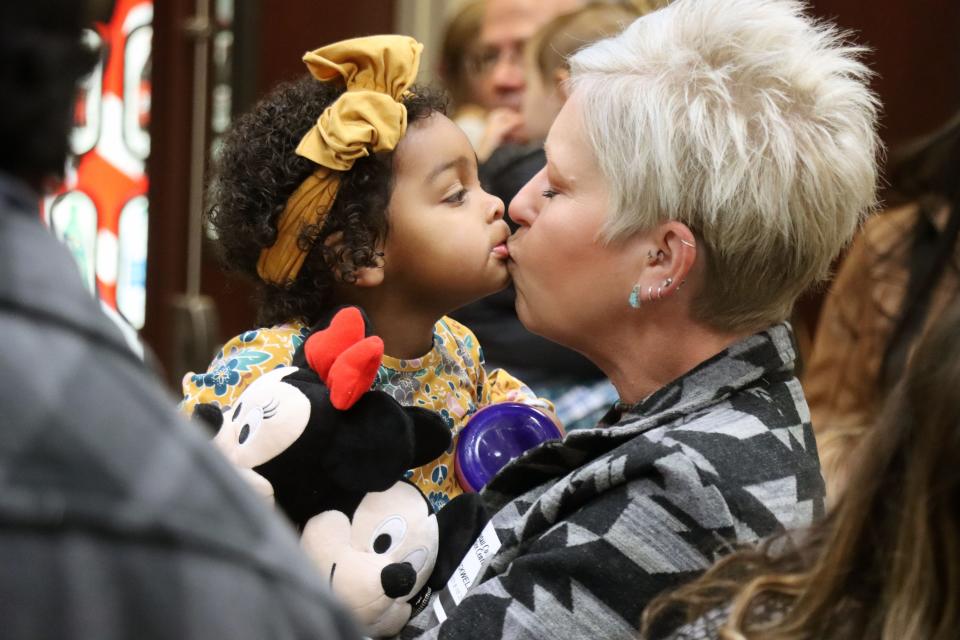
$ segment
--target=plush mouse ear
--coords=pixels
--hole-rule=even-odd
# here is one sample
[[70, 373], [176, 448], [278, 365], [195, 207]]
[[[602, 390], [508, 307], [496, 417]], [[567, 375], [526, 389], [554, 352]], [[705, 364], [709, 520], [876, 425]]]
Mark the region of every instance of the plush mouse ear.
[[363, 315], [357, 307], [346, 307], [337, 312], [325, 329], [315, 331], [307, 338], [304, 348], [306, 360], [311, 368], [326, 382], [331, 367], [336, 359], [350, 347], [365, 339], [365, 323]]
[[480, 534], [487, 522], [488, 518], [478, 494], [461, 494], [450, 501], [438, 512], [437, 517], [439, 545], [435, 565], [427, 584], [431, 589], [438, 590], [443, 588]]
[[322, 417], [331, 427], [330, 438], [318, 452], [322, 457], [318, 468], [325, 470], [331, 481], [341, 487], [367, 491], [384, 491], [401, 478], [406, 470], [419, 466], [415, 458], [416, 437], [409, 417], [395, 400], [382, 391], [372, 391], [363, 394], [349, 411], [330, 411]]
[[306, 362], [330, 390], [330, 400], [334, 407], [340, 410], [349, 409], [372, 385], [382, 360], [384, 350], [382, 340], [376, 336], [364, 337], [368, 322], [358, 307], [345, 307], [336, 313], [327, 328], [315, 331], [307, 339], [303, 351]]
[[422, 466], [440, 457], [450, 446], [452, 439], [451, 433], [445, 422], [436, 412], [418, 407], [404, 407], [403, 411], [411, 421], [414, 446], [412, 467]]
[[219, 431], [223, 423], [223, 415], [220, 409], [216, 404], [210, 403], [201, 403], [194, 406], [192, 418], [207, 427], [214, 436]]
[[382, 361], [384, 346], [382, 340], [376, 336], [370, 336], [351, 346], [333, 362], [324, 381], [330, 390], [330, 400], [334, 407], [340, 410], [346, 410], [353, 406], [361, 396], [371, 388]]

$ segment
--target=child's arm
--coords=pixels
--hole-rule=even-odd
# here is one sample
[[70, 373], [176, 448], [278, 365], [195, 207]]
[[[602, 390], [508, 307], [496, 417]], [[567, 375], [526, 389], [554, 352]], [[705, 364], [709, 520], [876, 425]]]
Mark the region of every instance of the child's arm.
[[470, 329], [449, 317], [444, 317], [437, 325], [438, 334], [445, 336], [448, 350], [452, 349], [456, 351], [455, 357], [462, 364], [475, 388], [476, 409], [480, 409], [492, 404], [507, 402], [516, 402], [536, 407], [545, 411], [560, 424], [556, 418], [554, 406], [550, 401], [539, 397], [524, 383], [503, 369], [497, 369], [487, 373], [482, 349], [476, 337]]
[[496, 369], [488, 373], [484, 370], [484, 389], [483, 406], [504, 402], [516, 402], [536, 407], [545, 410], [552, 416], [554, 415], [554, 406], [550, 401], [539, 397], [524, 383], [503, 369]]
[[182, 379], [183, 398], [180, 404], [180, 411], [189, 417], [198, 403], [213, 403], [223, 410], [231, 406], [249, 384], [263, 374], [281, 366], [289, 365], [298, 346], [302, 344], [305, 327], [299, 324], [290, 324], [244, 332], [228, 341], [203, 373], [188, 372]]

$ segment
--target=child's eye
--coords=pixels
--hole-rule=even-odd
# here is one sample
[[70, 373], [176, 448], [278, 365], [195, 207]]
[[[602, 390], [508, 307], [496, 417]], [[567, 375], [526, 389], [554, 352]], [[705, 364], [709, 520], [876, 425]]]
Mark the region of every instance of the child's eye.
[[444, 200], [445, 203], [459, 205], [465, 202], [468, 191], [462, 188], [455, 193]]
[[542, 195], [544, 198], [551, 199], [558, 194], [555, 190], [549, 189], [542, 191]]

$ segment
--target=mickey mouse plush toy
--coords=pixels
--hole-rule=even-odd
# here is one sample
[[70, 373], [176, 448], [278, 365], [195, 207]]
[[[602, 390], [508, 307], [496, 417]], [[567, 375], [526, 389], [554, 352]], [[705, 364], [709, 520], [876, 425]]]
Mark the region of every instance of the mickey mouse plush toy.
[[442, 589], [486, 521], [475, 493], [458, 496], [437, 513], [417, 487], [403, 478], [405, 471], [435, 459], [450, 446], [451, 434], [437, 414], [421, 408], [403, 407], [383, 392], [369, 390], [382, 358], [383, 344], [377, 336], [367, 336], [367, 320], [356, 306], [340, 309], [326, 329], [314, 331], [294, 356], [293, 366], [277, 368], [253, 382], [224, 414], [215, 405], [200, 405], [194, 412], [219, 429], [213, 443], [233, 462], [256, 490], [274, 501], [302, 533], [301, 542], [341, 600], [347, 605], [371, 637], [392, 636], [428, 603], [431, 590]]

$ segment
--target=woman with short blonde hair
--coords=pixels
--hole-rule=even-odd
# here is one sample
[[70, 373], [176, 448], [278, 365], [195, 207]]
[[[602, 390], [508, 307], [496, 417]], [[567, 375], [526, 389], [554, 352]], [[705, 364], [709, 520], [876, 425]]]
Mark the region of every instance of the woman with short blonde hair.
[[[637, 20], [624, 35], [604, 41], [572, 57], [573, 89], [580, 96], [586, 137], [609, 190], [611, 214], [603, 229], [606, 240], [623, 238], [667, 220], [679, 220], [694, 232], [705, 261], [705, 285], [695, 298], [695, 318], [724, 330], [754, 329], [787, 318], [797, 296], [811, 284], [826, 277], [831, 263], [856, 230], [862, 214], [873, 208], [879, 143], [875, 131], [876, 97], [864, 88], [871, 72], [855, 58], [863, 49], [844, 45], [842, 33], [796, 20], [800, 2], [725, 2], [731, 9], [714, 13], [707, 29], [693, 12], [676, 11], [674, 20]], [[732, 5], [752, 6], [747, 16]]]
[[531, 330], [583, 353], [611, 379], [621, 399], [595, 428], [575, 431], [508, 464], [486, 488], [483, 497], [494, 515], [481, 552], [466, 565], [479, 569], [465, 597], [440, 595], [433, 609], [414, 620], [411, 635], [459, 638], [635, 638], [643, 607], [660, 592], [691, 579], [734, 545], [811, 524], [824, 513], [824, 488], [806, 402], [794, 371], [796, 356], [787, 317], [798, 294], [819, 279], [875, 201], [877, 100], [867, 86], [870, 71], [857, 59], [862, 52], [832, 26], [816, 22], [791, 0], [678, 0], [661, 10], [640, 18], [619, 35], [588, 47], [571, 57], [571, 94], [545, 139], [547, 166], [516, 195], [508, 210], [520, 227], [509, 242], [518, 317]]

